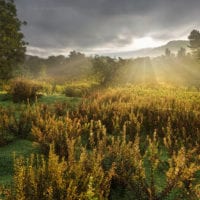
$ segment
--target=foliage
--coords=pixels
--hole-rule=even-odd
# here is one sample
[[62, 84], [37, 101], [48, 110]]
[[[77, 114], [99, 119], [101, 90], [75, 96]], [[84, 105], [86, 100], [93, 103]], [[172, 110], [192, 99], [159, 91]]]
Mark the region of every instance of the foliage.
[[97, 56], [92, 59], [92, 62], [94, 74], [99, 80], [100, 84], [104, 85], [104, 86], [109, 84], [113, 80], [113, 76], [115, 76], [115, 71], [116, 73], [118, 66], [118, 61], [109, 57]]
[[[175, 84], [181, 86], [193, 86], [199, 88], [200, 84], [199, 68], [200, 64], [191, 56], [191, 52], [186, 52], [187, 49], [181, 48], [181, 43], [179, 51], [175, 55], [173, 42], [169, 42], [168, 48], [165, 51], [165, 56], [131, 58], [132, 59], [113, 58], [106, 56], [101, 56], [87, 57], [83, 54], [75, 51], [70, 52], [69, 56], [67, 57], [61, 55], [57, 56], [51, 56], [45, 59], [35, 56], [27, 56], [24, 65], [25, 72], [20, 72], [25, 76], [26, 76], [44, 81], [44, 91], [49, 94], [55, 92], [65, 92], [61, 85], [71, 82], [81, 82], [86, 80], [91, 80], [95, 82], [98, 82], [101, 87], [119, 85], [130, 83], [148, 83], [152, 84], [159, 83], [166, 83]], [[82, 92], [81, 89], [75, 88], [72, 89], [67, 86], [66, 93], [80, 96]], [[195, 53], [197, 51], [198, 41], [197, 39], [192, 42], [194, 47], [192, 51]], [[187, 47], [188, 42], [186, 40], [183, 46]], [[179, 43], [179, 41], [174, 42]]]
[[[100, 137], [94, 144], [95, 138], [90, 134], [90, 144], [93, 150], [89, 152], [83, 147], [79, 145], [77, 150], [77, 144], [74, 139], [69, 139], [67, 151], [68, 156], [66, 160], [60, 159], [57, 155], [53, 153], [51, 145], [50, 148], [48, 162], [41, 158], [34, 162], [33, 155], [28, 162], [17, 160], [15, 167], [15, 184], [14, 193], [18, 199], [21, 198], [29, 199], [31, 196], [36, 198], [44, 199], [48, 198], [57, 199], [86, 199], [84, 195], [99, 199], [107, 199], [110, 194], [110, 189], [115, 189], [116, 186], [125, 187], [132, 191], [134, 199], [164, 199], [173, 194], [175, 199], [183, 197], [190, 199], [197, 199], [197, 194], [194, 193], [195, 189], [195, 181], [194, 183], [195, 174], [200, 168], [194, 158], [195, 148], [191, 151], [187, 151], [183, 148], [177, 151], [173, 151], [173, 155], [168, 161], [167, 159], [161, 160], [161, 150], [159, 150], [159, 144], [155, 134], [153, 139], [149, 138], [146, 154], [141, 155], [139, 146], [140, 142], [138, 136], [133, 143], [118, 139], [112, 138], [110, 143], [106, 135]], [[158, 177], [162, 172], [164, 180], [162, 187], [158, 181]], [[144, 163], [145, 159], [148, 163], [148, 167], [146, 169]], [[79, 155], [76, 154], [78, 150]], [[94, 186], [91, 182], [95, 183]]]
[[26, 79], [16, 79], [12, 81], [11, 84], [9, 93], [12, 95], [13, 101], [14, 102], [20, 102], [35, 101], [39, 94], [38, 93], [41, 89], [43, 87], [36, 82]]
[[13, 141], [14, 139], [19, 138], [27, 138], [31, 139], [32, 138], [31, 133], [32, 126], [37, 122], [37, 119], [40, 119], [42, 114], [42, 119], [46, 113], [47, 109], [46, 105], [43, 104], [45, 102], [48, 106], [49, 104], [48, 110], [53, 114], [51, 115], [56, 115], [56, 117], [60, 117], [61, 116], [66, 115], [69, 110], [74, 110], [77, 105], [78, 105], [80, 101], [79, 99], [71, 98], [69, 99], [64, 96], [59, 97], [61, 96], [57, 96], [52, 98], [48, 97], [45, 99], [43, 99], [43, 103], [42, 102], [34, 104], [17, 104], [9, 105], [11, 103], [9, 102], [8, 101], [8, 105], [2, 105], [0, 107], [0, 114], [1, 118], [0, 123], [0, 146], [3, 146]]
[[65, 95], [69, 97], [84, 97], [89, 95], [94, 89], [98, 87], [99, 86], [95, 83], [91, 82], [83, 82], [81, 83], [77, 82], [74, 82], [66, 84], [64, 92]]
[[171, 52], [167, 47], [165, 50], [165, 55], [166, 57], [170, 57], [171, 56]]
[[62, 159], [60, 160], [58, 156], [54, 152], [53, 148], [51, 145], [47, 162], [43, 157], [36, 157], [32, 155], [28, 161], [21, 158], [15, 159], [15, 178], [14, 176], [15, 183], [14, 190], [9, 199], [52, 199], [88, 199], [88, 197], [94, 197], [97, 199], [107, 199], [109, 189], [110, 181], [113, 172], [112, 168], [105, 173], [101, 166], [101, 160], [98, 156], [94, 154], [89, 156], [83, 149], [80, 155], [80, 160], [78, 161], [73, 160], [73, 155], [71, 155], [71, 160], [66, 161]]
[[0, 132], [1, 136], [0, 143], [2, 146], [10, 142], [17, 137], [20, 138], [27, 138], [30, 134], [32, 123], [34, 120], [36, 116], [36, 112], [32, 111], [32, 113], [28, 107], [26, 107], [22, 106], [21, 109], [22, 109], [19, 113], [15, 113], [15, 111], [11, 108], [6, 108], [8, 109], [2, 108], [0, 107], [1, 120], [0, 125]]
[[73, 80], [78, 80], [82, 79], [87, 78], [90, 73], [91, 69], [91, 64], [90, 59], [80, 52], [73, 51], [68, 55], [70, 56], [66, 57], [61, 55], [57, 56], [49, 56], [49, 57], [45, 59], [37, 56], [27, 56], [27, 58], [25, 61], [24, 65], [28, 75], [35, 78], [39, 77], [46, 78], [50, 78], [54, 80], [57, 84], [62, 84], [66, 81]]
[[1, 177], [0, 181], [0, 185], [3, 184], [5, 185], [3, 186], [11, 185], [12, 183], [12, 177], [14, 173], [13, 163], [14, 164], [13, 158], [14, 154], [18, 157], [19, 156], [29, 157], [31, 154], [32, 153], [38, 153], [40, 152], [39, 145], [36, 143], [32, 142], [28, 140], [20, 139], [15, 139], [13, 142], [8, 144], [8, 145], [1, 147], [0, 148], [0, 177]]
[[59, 109], [46, 105], [35, 105], [34, 109], [30, 109], [28, 115], [33, 116], [29, 121], [31, 121], [31, 137], [40, 144], [44, 157], [32, 155], [29, 159], [15, 158], [15, 173], [14, 184], [9, 191], [7, 197], [9, 199], [125, 199], [145, 199], [155, 200], [168, 199], [172, 200], [179, 199], [190, 199], [197, 200], [199, 196], [199, 174], [200, 168], [199, 145], [200, 141], [199, 132], [199, 92], [192, 91], [182, 88], [150, 86], [128, 86], [124, 88], [112, 88], [99, 92], [95, 92], [81, 103], [76, 110], [68, 110], [64, 113], [59, 111], [65, 110], [65, 105]]
[[199, 60], [200, 58], [200, 32], [197, 30], [193, 30], [188, 37], [190, 44], [190, 46], [189, 46], [192, 50], [196, 58], [197, 57]]
[[7, 110], [0, 108], [0, 114], [1, 118], [0, 123], [0, 146], [6, 145], [7, 144], [13, 140], [14, 138], [14, 133], [13, 135], [10, 131], [10, 127], [12, 123], [13, 119], [11, 116], [11, 114]]
[[23, 39], [24, 37], [21, 31], [20, 30], [21, 25], [26, 24], [22, 22], [17, 18], [17, 11], [13, 0], [1, 0], [0, 3], [0, 79], [8, 79], [12, 77], [13, 75], [13, 71], [16, 70], [18, 65], [24, 61], [24, 56], [26, 48], [25, 47], [26, 44]]
[[65, 92], [64, 92], [66, 96], [71, 97], [81, 97], [83, 94], [81, 90], [81, 89], [74, 87], [75, 88], [71, 87], [69, 87], [69, 86], [65, 88]]
[[186, 55], [186, 49], [182, 47], [181, 47], [178, 52], [177, 55], [178, 58], [184, 58]]

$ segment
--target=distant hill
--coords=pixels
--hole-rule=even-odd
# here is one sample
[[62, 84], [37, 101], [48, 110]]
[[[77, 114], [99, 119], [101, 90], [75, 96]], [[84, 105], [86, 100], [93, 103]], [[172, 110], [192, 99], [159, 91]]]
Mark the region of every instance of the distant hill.
[[108, 56], [115, 57], [124, 57], [129, 58], [134, 57], [132, 58], [139, 57], [144, 57], [148, 56], [150, 57], [154, 57], [158, 56], [163, 55], [165, 54], [165, 50], [166, 48], [170, 49], [171, 52], [176, 53], [182, 47], [189, 51], [188, 44], [189, 46], [189, 41], [185, 40], [174, 40], [176, 41], [171, 41], [164, 45], [158, 47], [152, 48], [146, 48], [134, 51], [121, 52], [105, 54]]
[[[152, 48], [146, 48], [133, 51], [119, 52], [105, 53], [99, 54], [101, 55], [113, 57], [131, 58], [141, 57], [145, 57], [149, 56], [150, 57], [154, 57], [158, 56], [163, 55], [165, 54], [165, 50], [166, 48], [170, 49], [171, 52], [176, 54], [178, 50], [182, 47], [189, 51], [188, 44], [189, 46], [189, 41], [185, 40], [173, 40], [175, 41], [171, 41], [164, 45], [158, 47]], [[28, 60], [31, 58], [37, 57], [42, 59], [42, 57], [28, 54], [26, 56], [26, 60]]]

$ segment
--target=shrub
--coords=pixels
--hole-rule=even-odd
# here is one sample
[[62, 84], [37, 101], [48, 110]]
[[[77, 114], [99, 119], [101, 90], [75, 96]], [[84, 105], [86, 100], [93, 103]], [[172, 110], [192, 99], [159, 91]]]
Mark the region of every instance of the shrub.
[[14, 139], [14, 135], [11, 130], [11, 128], [14, 123], [14, 117], [12, 115], [12, 111], [8, 109], [7, 110], [0, 107], [0, 114], [1, 118], [0, 123], [0, 146], [6, 145], [7, 144], [13, 140]]
[[69, 97], [79, 97], [88, 96], [93, 90], [97, 88], [97, 84], [93, 83], [90, 83], [84, 82], [82, 83], [71, 83], [66, 85], [64, 92], [65, 95]]
[[64, 94], [69, 97], [82, 97], [88, 95], [90, 91], [90, 88], [79, 86], [67, 86], [64, 91]]
[[[104, 171], [101, 166], [101, 162], [102, 158], [94, 154], [90, 155], [83, 149], [80, 156], [80, 159], [76, 161], [74, 160], [68, 160], [68, 162], [63, 159], [59, 159], [59, 157], [55, 154], [52, 145], [49, 152], [48, 161], [43, 158], [45, 157], [33, 156], [33, 155], [27, 160], [20, 158], [15, 159], [15, 167], [14, 186], [12, 192], [8, 194], [8, 199], [12, 200], [27, 199], [34, 199], [51, 200], [55, 199], [64, 200], [69, 200], [102, 199], [106, 199], [108, 198], [110, 183], [114, 169], [112, 167], [109, 171]], [[71, 157], [74, 159], [72, 154]]]
[[[199, 199], [200, 150], [199, 145], [200, 138], [199, 105], [200, 93], [189, 93], [182, 90], [166, 90], [150, 88], [131, 87], [126, 89], [117, 88], [97, 93], [83, 101], [76, 110], [68, 110], [67, 105], [47, 105], [32, 107], [27, 112], [18, 114], [17, 122], [22, 125], [28, 122], [30, 126], [20, 126], [18, 133], [31, 131], [33, 137], [40, 145], [47, 157], [16, 160], [14, 186], [11, 191], [12, 199], [109, 199], [130, 199], [153, 200], [176, 199], [195, 200]], [[54, 149], [51, 148], [54, 143]]]
[[25, 79], [16, 79], [11, 82], [11, 87], [9, 92], [12, 96], [14, 102], [20, 102], [33, 101], [37, 98], [35, 97], [39, 97], [39, 93], [38, 92], [42, 89], [41, 85], [33, 81]]
[[[108, 136], [105, 131], [101, 137], [98, 130], [92, 130], [89, 141], [92, 148], [89, 152], [82, 144], [77, 145], [76, 139], [68, 138], [68, 147], [65, 152], [68, 156], [64, 159], [55, 154], [53, 146], [50, 145], [49, 155], [47, 160], [42, 157], [41, 158], [33, 156], [29, 159], [15, 159], [15, 168], [14, 185], [10, 199], [57, 199], [64, 200], [73, 199], [77, 200], [92, 199], [113, 199], [111, 191], [122, 188], [130, 191], [132, 199], [151, 200], [158, 200], [167, 199], [171, 196], [174, 196], [169, 199], [198, 199], [198, 185], [195, 179], [195, 174], [200, 170], [199, 159], [194, 159], [195, 149], [187, 150], [183, 147], [177, 151], [173, 151], [173, 155], [168, 158], [164, 158], [160, 143], [155, 132], [153, 137], [147, 137], [147, 149], [145, 154], [140, 154], [140, 139], [137, 135], [134, 142], [127, 142], [125, 132], [123, 133], [121, 138], [116, 138], [112, 137], [110, 141]], [[159, 178], [162, 177], [162, 185]], [[95, 143], [96, 136], [98, 138]]]
[[67, 97], [81, 97], [82, 95], [82, 91], [80, 89], [71, 87], [66, 87], [64, 92]]

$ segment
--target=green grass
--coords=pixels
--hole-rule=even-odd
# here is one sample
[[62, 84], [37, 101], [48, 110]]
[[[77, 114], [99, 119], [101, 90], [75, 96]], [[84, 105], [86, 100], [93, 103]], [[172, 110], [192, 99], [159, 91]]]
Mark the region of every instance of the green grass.
[[42, 96], [42, 97], [38, 99], [38, 103], [48, 104], [61, 103], [67, 103], [72, 107], [74, 108], [75, 107], [80, 103], [81, 99], [82, 98], [74, 97], [66, 97], [65, 95], [61, 95], [61, 94], [59, 95], [54, 95]]
[[[53, 95], [43, 95], [40, 99], [39, 97], [37, 101], [38, 103], [47, 104], [63, 103], [67, 103], [72, 108], [74, 108], [80, 103], [81, 99], [82, 98], [74, 97], [66, 97], [65, 95], [61, 94]], [[17, 108], [24, 104], [22, 103], [13, 103], [12, 100], [11, 96], [10, 96], [3, 92], [0, 92], [0, 106], [5, 107], [3, 108], [12, 107]]]
[[[39, 150], [39, 146], [32, 142], [27, 140], [17, 140], [4, 147], [0, 147], [0, 184], [6, 185], [10, 184], [12, 180], [13, 170], [13, 161], [14, 153], [15, 153], [17, 157], [19, 155], [27, 157], [31, 154], [33, 153], [37, 153]], [[68, 107], [74, 109], [80, 102], [82, 98], [71, 97], [67, 97], [64, 95], [51, 95], [47, 96], [43, 96], [36, 101], [40, 104], [47, 104], [49, 105], [57, 103], [66, 103], [70, 106]], [[13, 103], [12, 100], [11, 96], [9, 96], [5, 93], [4, 92], [0, 92], [0, 106], [7, 108], [11, 107], [17, 112], [21, 110], [25, 107], [26, 107], [25, 104], [21, 103]]]
[[14, 106], [14, 103], [12, 101], [11, 96], [7, 95], [5, 92], [1, 91], [0, 92], [0, 106], [5, 107]]
[[12, 180], [13, 170], [13, 163], [14, 153], [16, 156], [20, 156], [29, 157], [30, 154], [34, 153], [38, 153], [40, 152], [39, 145], [36, 143], [26, 140], [17, 140], [8, 145], [0, 148], [0, 185], [8, 185], [10, 184]]

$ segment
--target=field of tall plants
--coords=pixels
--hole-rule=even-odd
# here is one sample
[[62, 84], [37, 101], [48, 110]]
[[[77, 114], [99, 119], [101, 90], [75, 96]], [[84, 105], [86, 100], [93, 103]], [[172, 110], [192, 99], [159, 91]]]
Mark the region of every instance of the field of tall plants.
[[0, 145], [7, 145], [9, 138], [22, 138], [36, 142], [40, 147], [40, 154], [33, 154], [28, 158], [14, 156], [13, 181], [9, 186], [1, 186], [1, 198], [15, 200], [91, 200], [124, 200], [196, 200], [200, 199], [200, 92], [194, 88], [189, 89], [163, 86], [128, 85], [125, 87], [109, 88], [97, 91], [93, 91], [89, 94], [84, 96], [81, 101], [75, 108], [71, 109], [68, 104], [60, 103], [52, 104], [36, 103], [25, 105], [17, 109], [0, 107], [1, 120], [0, 125]]

